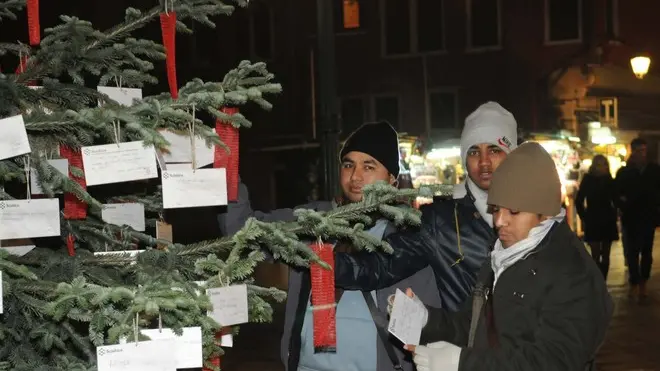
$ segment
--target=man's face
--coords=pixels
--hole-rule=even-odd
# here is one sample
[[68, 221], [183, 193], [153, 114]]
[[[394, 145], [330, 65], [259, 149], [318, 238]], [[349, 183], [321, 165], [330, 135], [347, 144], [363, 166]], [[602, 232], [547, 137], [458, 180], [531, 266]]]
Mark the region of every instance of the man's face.
[[518, 242], [527, 238], [531, 229], [539, 225], [544, 220], [548, 218], [537, 214], [528, 212], [520, 212], [508, 209], [503, 207], [491, 206], [490, 209], [493, 215], [493, 223], [498, 233], [498, 236], [504, 248], [507, 248]]
[[374, 183], [378, 181], [386, 181], [393, 185], [396, 180], [381, 163], [372, 157], [362, 152], [353, 151], [346, 154], [342, 159], [340, 174], [340, 183], [344, 196], [351, 202], [359, 202], [362, 198], [362, 188], [366, 185]]
[[639, 145], [638, 145], [631, 149], [631, 157], [633, 160], [633, 162], [641, 163], [645, 163], [647, 160], [647, 145], [643, 144]]
[[489, 189], [493, 173], [504, 159], [506, 158], [507, 154], [498, 146], [486, 143], [471, 146], [467, 153], [466, 160], [466, 164], [468, 175], [477, 186], [483, 190], [487, 191]]

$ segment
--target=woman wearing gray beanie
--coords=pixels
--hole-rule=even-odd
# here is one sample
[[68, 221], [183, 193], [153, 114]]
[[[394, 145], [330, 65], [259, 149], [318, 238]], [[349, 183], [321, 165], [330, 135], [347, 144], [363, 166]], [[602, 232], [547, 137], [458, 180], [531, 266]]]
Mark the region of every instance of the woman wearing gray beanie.
[[415, 352], [414, 360], [418, 371], [499, 371], [555, 370], [576, 371], [592, 370], [596, 353], [603, 341], [612, 314], [613, 304], [599, 269], [587, 253], [583, 244], [565, 222], [565, 212], [561, 207], [561, 186], [553, 160], [538, 143], [525, 143], [512, 152], [494, 173], [488, 199], [498, 236], [490, 260], [482, 268], [471, 300], [463, 311], [454, 313], [441, 309], [427, 307], [426, 324], [423, 330], [421, 343], [433, 342], [425, 346], [407, 347]]

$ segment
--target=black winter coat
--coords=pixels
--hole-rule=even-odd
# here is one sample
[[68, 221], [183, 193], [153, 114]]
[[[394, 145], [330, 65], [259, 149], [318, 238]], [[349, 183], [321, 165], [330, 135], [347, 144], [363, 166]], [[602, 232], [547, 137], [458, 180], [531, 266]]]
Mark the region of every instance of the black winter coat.
[[483, 219], [475, 207], [473, 196], [469, 193], [461, 199], [436, 200], [433, 204], [422, 206], [422, 222], [421, 227], [389, 235], [385, 240], [393, 247], [393, 254], [362, 252], [355, 254], [336, 253], [335, 262], [336, 286], [351, 290], [372, 290], [388, 287], [412, 275], [427, 266], [431, 267], [435, 275], [443, 308], [455, 311], [460, 309], [462, 303], [469, 299], [476, 281], [477, 272], [489, 256], [491, 248], [496, 238], [495, 232]]
[[619, 240], [619, 235], [617, 225], [617, 210], [615, 204], [617, 201], [617, 192], [614, 179], [609, 174], [600, 176], [591, 174], [586, 174], [583, 178], [576, 196], [575, 203], [577, 211], [584, 225], [584, 240], [587, 242], [609, 242]]
[[[553, 227], [546, 237], [526, 259], [519, 261], [504, 271], [499, 278], [492, 295], [487, 295], [488, 304], [484, 305], [480, 315], [473, 348], [466, 349], [472, 315], [472, 298], [462, 311], [453, 313], [443, 309], [429, 308], [429, 318], [422, 334], [421, 344], [438, 341], [446, 341], [464, 348], [461, 353], [459, 371], [579, 371], [588, 370], [595, 355], [604, 338], [613, 310], [613, 304], [600, 271], [588, 254], [583, 244], [564, 222]], [[492, 288], [492, 270], [488, 261], [479, 274], [479, 283]]]

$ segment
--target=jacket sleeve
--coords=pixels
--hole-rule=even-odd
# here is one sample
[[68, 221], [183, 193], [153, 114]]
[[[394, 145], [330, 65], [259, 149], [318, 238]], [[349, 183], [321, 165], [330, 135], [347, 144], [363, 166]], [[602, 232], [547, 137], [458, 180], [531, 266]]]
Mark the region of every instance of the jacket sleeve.
[[249, 218], [253, 217], [261, 221], [269, 222], [278, 221], [291, 221], [296, 220], [292, 209], [280, 209], [274, 210], [269, 213], [265, 213], [260, 211], [254, 211], [251, 207], [248, 189], [242, 182], [239, 182], [238, 201], [228, 203], [226, 212], [218, 215], [218, 220], [221, 232], [225, 236], [232, 236], [242, 228]]
[[603, 341], [612, 312], [612, 301], [605, 289], [589, 274], [589, 270], [560, 276], [555, 287], [548, 292], [546, 303], [540, 310], [539, 325], [533, 336], [517, 339], [518, 343], [516, 347], [503, 347], [496, 349], [462, 349], [459, 371], [525, 371], [529, 370], [546, 371], [583, 370], [587, 364], [594, 356]]
[[427, 306], [428, 314], [427, 322], [422, 331], [420, 344], [426, 344], [439, 341], [445, 341], [460, 347], [466, 347], [468, 343], [470, 323], [471, 323], [472, 305], [472, 296], [463, 305], [462, 309], [457, 312], [451, 312], [444, 309]]
[[438, 247], [435, 230], [435, 214], [431, 205], [422, 210], [421, 227], [391, 234], [384, 240], [391, 245], [393, 252], [389, 254], [382, 252], [371, 252], [361, 251], [357, 253], [335, 253], [335, 283], [337, 287], [349, 290], [370, 290], [381, 289], [391, 286], [404, 279], [414, 274], [428, 265]]

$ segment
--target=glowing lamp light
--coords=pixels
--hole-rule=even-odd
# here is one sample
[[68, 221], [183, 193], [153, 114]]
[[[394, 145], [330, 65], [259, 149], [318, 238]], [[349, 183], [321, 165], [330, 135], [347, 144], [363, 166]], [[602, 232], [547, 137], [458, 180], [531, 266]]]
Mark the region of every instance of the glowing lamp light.
[[643, 79], [648, 72], [650, 65], [651, 61], [649, 57], [643, 56], [639, 56], [631, 58], [630, 62], [633, 72], [638, 79]]

